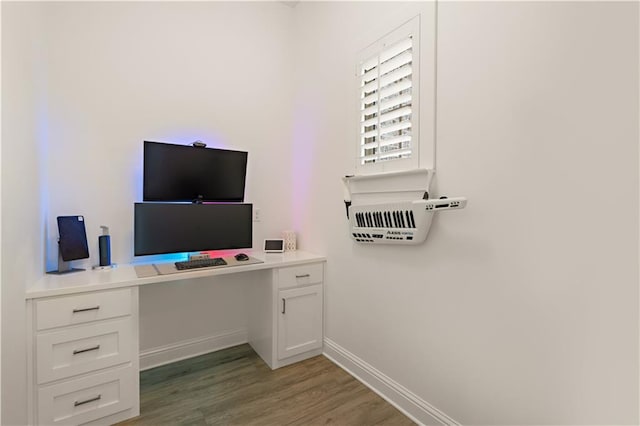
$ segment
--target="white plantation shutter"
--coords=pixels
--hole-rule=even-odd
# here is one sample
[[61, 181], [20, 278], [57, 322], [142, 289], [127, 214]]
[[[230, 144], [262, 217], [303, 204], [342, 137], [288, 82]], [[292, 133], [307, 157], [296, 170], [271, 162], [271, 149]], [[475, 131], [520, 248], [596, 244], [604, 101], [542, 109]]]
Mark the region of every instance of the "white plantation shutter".
[[[417, 166], [417, 156], [418, 92], [417, 88], [419, 63], [417, 45], [419, 22], [417, 17], [377, 42], [361, 54], [361, 59], [358, 66], [359, 92], [359, 110], [360, 126], [358, 150], [358, 166], [359, 170], [378, 166], [375, 170], [380, 170], [380, 164], [394, 162], [405, 164], [408, 168]], [[410, 162], [397, 160], [415, 160]]]

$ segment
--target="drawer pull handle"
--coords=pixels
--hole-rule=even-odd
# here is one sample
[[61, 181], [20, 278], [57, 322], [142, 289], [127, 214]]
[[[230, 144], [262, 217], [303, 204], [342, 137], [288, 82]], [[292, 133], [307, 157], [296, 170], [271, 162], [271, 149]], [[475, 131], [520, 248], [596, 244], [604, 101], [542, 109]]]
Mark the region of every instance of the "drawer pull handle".
[[296, 275], [296, 277], [297, 279], [302, 278], [306, 278], [310, 277], [310, 274], [305, 274], [301, 275]]
[[75, 407], [92, 402], [97, 401], [101, 399], [101, 394], [100, 394], [95, 397], [82, 401], [75, 401], [74, 403], [74, 407]]
[[79, 349], [73, 350], [73, 355], [91, 351], [98, 350], [100, 349], [100, 345], [96, 345], [96, 346], [84, 349]]
[[282, 310], [282, 314], [285, 314], [286, 310], [286, 299], [282, 298], [283, 306]]
[[87, 312], [85, 311], [99, 310], [100, 308], [100, 306], [98, 305], [96, 306], [87, 308], [73, 309], [72, 313]]

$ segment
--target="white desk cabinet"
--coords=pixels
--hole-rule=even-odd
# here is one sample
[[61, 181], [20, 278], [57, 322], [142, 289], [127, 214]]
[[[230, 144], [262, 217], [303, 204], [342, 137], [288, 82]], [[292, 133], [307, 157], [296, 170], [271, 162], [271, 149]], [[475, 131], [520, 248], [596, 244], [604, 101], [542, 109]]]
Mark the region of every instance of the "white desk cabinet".
[[139, 415], [138, 341], [137, 334], [138, 288], [134, 287], [121, 289], [30, 300], [27, 305], [28, 318], [31, 325], [28, 356], [30, 367], [30, 401], [32, 406], [30, 423], [48, 425], [83, 424], [93, 422], [108, 424]]
[[[288, 365], [322, 353], [323, 340], [323, 295], [324, 261], [296, 266], [273, 269], [271, 286], [254, 285], [250, 290], [249, 343], [267, 364], [273, 369]], [[270, 305], [263, 302], [270, 299]]]
[[123, 265], [107, 271], [86, 271], [60, 276], [46, 275], [27, 292], [28, 338], [27, 342], [29, 425], [111, 424], [139, 415], [139, 367], [138, 304], [139, 286], [257, 271], [260, 279], [250, 283], [247, 294], [249, 343], [272, 369], [278, 368], [322, 353], [324, 257], [299, 251], [269, 255], [257, 262], [216, 269], [196, 270], [190, 272], [137, 276], [134, 265]]

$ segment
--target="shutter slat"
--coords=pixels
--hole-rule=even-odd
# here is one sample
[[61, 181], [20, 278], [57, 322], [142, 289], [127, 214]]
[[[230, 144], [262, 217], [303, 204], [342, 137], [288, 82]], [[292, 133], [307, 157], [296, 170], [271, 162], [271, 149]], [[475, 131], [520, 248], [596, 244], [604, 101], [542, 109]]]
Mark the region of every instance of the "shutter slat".
[[398, 108], [390, 111], [380, 116], [380, 123], [383, 123], [394, 119], [411, 115], [411, 107], [404, 107], [402, 108]]
[[366, 138], [377, 136], [378, 134], [377, 130], [373, 130], [371, 131], [366, 132], [360, 135], [363, 137]]
[[376, 153], [375, 155], [371, 155], [363, 156], [361, 157], [362, 161], [372, 160], [376, 160], [378, 159], [378, 155]]
[[379, 147], [377, 146], [383, 147], [396, 144], [409, 143], [411, 142], [411, 135], [404, 135], [400, 136], [383, 140], [379, 142], [373, 142], [362, 144], [360, 148], [367, 149], [371, 149]]
[[411, 94], [404, 94], [406, 95], [401, 95], [391, 98], [384, 102], [381, 102], [380, 107], [379, 106], [380, 111], [384, 111], [402, 104], [405, 103], [410, 103], [412, 98]]
[[408, 64], [389, 73], [379, 79], [380, 83], [380, 88], [382, 89], [390, 85], [395, 82], [412, 75], [412, 65]]
[[[412, 88], [412, 84], [411, 80], [403, 80], [395, 84], [389, 85], [380, 91], [380, 99], [384, 99], [408, 89]], [[365, 96], [365, 92], [363, 90], [361, 93], [362, 100], [362, 104], [370, 104], [378, 99], [378, 92]]]
[[[407, 79], [394, 84], [390, 84], [383, 88], [380, 92], [380, 99], [387, 98], [395, 94], [411, 88], [412, 87], [411, 80]], [[367, 91], [363, 86], [360, 90], [360, 95], [362, 99], [362, 104], [370, 104], [378, 99], [378, 92], [375, 92], [365, 96], [365, 94], [370, 92], [378, 86], [372, 84]]]
[[394, 137], [382, 140], [378, 142], [374, 142], [363, 144], [361, 148], [367, 149], [371, 149], [379, 146], [381, 147], [385, 147], [390, 145], [406, 143], [411, 143], [411, 135], [401, 135], [403, 136]]
[[361, 89], [361, 92], [364, 93], [368, 93], [373, 91], [377, 89], [378, 87], [378, 79], [363, 85]]
[[362, 84], [365, 84], [369, 82], [378, 78], [379, 78], [379, 69], [376, 65], [376, 67], [365, 72], [361, 76], [361, 80]]
[[361, 123], [362, 126], [367, 127], [376, 124], [378, 121], [377, 117], [373, 117], [373, 118], [366, 120]]
[[380, 135], [381, 137], [386, 134], [391, 133], [402, 130], [408, 129], [412, 126], [410, 121], [406, 121], [404, 122], [398, 123], [393, 125], [385, 126], [380, 128]]
[[[361, 111], [362, 116], [373, 114], [379, 110], [385, 110], [411, 101], [411, 95], [403, 95], [381, 104], [379, 109], [377, 105], [375, 105], [367, 108]], [[402, 110], [408, 112], [400, 114], [399, 113], [395, 113], [394, 117], [399, 117], [403, 115], [411, 115], [411, 107], [405, 107], [383, 114], [381, 117], [381, 122], [391, 119], [389, 115], [393, 112]], [[368, 126], [376, 123], [377, 120], [376, 116], [361, 122], [363, 126]]]
[[388, 152], [382, 153], [381, 154], [376, 156], [378, 158], [382, 160], [386, 159], [384, 158], [406, 155], [411, 153], [411, 149], [405, 149], [403, 150], [396, 150]]
[[[361, 99], [362, 105], [370, 104], [378, 99], [378, 93], [376, 92], [365, 96], [365, 92], [363, 90], [361, 93]], [[382, 96], [382, 91], [381, 94]]]
[[360, 68], [362, 71], [369, 70], [374, 67], [378, 66], [378, 55], [375, 55], [366, 60], [361, 63]]
[[373, 105], [373, 106], [366, 108], [363, 110], [361, 110], [362, 115], [370, 115], [378, 111], [378, 109], [379, 109], [377, 105]]
[[399, 55], [396, 56], [385, 62], [380, 64], [379, 75], [383, 76], [393, 70], [407, 64], [411, 63], [413, 55], [412, 55], [411, 51], [406, 51]]
[[380, 54], [380, 62], [384, 62], [393, 57], [398, 55], [404, 51], [412, 49], [412, 37], [409, 37], [401, 41], [383, 49]]
[[407, 79], [399, 82], [395, 84], [389, 85], [380, 91], [380, 99], [384, 99], [401, 92], [411, 88], [412, 84], [411, 80]]

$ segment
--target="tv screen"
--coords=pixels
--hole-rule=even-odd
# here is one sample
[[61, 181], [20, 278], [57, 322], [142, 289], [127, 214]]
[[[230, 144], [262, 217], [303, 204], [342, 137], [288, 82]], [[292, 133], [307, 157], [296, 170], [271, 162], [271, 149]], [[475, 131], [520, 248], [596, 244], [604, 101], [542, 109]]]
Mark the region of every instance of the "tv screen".
[[134, 255], [139, 256], [145, 255], [229, 249], [252, 248], [252, 204], [176, 204], [154, 203], [135, 203], [134, 210]]
[[65, 261], [69, 261], [87, 258], [89, 257], [89, 252], [84, 219], [84, 216], [58, 216], [57, 221], [59, 233], [59, 248], [61, 257]]
[[218, 202], [244, 202], [244, 195], [248, 152], [209, 148], [205, 148], [156, 142], [144, 141], [143, 183], [143, 201], [192, 201], [196, 200]]

